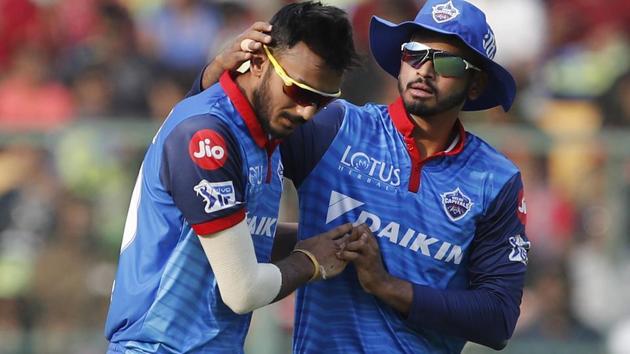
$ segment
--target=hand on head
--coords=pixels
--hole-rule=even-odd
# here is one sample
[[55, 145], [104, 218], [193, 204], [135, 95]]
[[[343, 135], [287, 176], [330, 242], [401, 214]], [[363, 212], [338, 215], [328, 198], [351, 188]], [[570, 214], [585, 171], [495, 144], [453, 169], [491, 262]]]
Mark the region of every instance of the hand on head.
[[266, 22], [256, 22], [244, 32], [238, 36], [229, 44], [216, 56], [215, 61], [218, 62], [223, 70], [235, 70], [240, 67], [243, 63], [251, 59], [252, 53], [262, 49], [262, 44], [267, 44], [271, 43], [271, 36], [266, 33], [271, 31], [272, 26]]

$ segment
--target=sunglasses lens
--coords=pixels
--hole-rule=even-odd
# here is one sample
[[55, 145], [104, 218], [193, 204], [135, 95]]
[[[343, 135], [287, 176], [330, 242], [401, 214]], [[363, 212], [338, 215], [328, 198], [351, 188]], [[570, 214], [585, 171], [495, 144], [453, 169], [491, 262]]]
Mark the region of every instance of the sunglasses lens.
[[463, 59], [459, 57], [446, 54], [436, 53], [434, 60], [434, 68], [437, 73], [443, 76], [454, 77], [459, 77], [463, 76], [466, 70], [466, 65]]
[[318, 108], [321, 108], [330, 102], [334, 98], [320, 95], [314, 92], [301, 88], [296, 85], [283, 85], [283, 90], [286, 95], [298, 104], [303, 106], [314, 105]]
[[412, 51], [404, 50], [402, 56], [401, 60], [407, 63], [415, 69], [418, 69], [422, 65], [424, 61], [427, 56], [427, 50], [417, 51]]

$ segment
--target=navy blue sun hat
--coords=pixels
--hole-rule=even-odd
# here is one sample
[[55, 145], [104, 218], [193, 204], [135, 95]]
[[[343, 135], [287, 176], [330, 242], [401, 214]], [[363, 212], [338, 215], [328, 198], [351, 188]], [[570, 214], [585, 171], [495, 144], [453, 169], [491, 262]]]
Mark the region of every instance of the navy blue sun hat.
[[410, 40], [412, 34], [419, 29], [423, 29], [443, 34], [455, 36], [477, 53], [483, 61], [483, 69], [488, 75], [488, 84], [481, 96], [475, 100], [467, 101], [463, 107], [463, 111], [474, 111], [487, 109], [501, 105], [506, 113], [510, 108], [514, 100], [516, 89], [515, 81], [509, 72], [493, 60], [496, 50], [496, 44], [494, 34], [486, 20], [485, 14], [478, 8], [464, 0], [428, 0], [421, 9], [414, 20], [395, 24], [373, 15], [370, 25], [370, 45], [372, 53], [375, 59], [383, 69], [397, 79], [401, 63], [401, 45]]

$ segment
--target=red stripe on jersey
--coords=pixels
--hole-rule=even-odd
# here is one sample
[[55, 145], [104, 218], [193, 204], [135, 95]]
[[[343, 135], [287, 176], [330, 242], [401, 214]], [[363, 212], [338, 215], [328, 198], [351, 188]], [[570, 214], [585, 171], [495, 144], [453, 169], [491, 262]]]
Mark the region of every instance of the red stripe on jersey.
[[192, 225], [193, 230], [200, 236], [206, 236], [229, 228], [237, 224], [245, 218], [245, 209], [243, 208], [230, 215], [203, 223]]

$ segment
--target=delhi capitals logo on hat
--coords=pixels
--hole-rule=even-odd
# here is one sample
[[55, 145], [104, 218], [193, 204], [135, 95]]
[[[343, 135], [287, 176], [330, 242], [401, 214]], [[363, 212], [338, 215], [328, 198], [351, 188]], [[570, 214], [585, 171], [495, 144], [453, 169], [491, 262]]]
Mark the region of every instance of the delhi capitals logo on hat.
[[464, 217], [470, 210], [474, 204], [469, 197], [467, 197], [458, 187], [453, 191], [441, 194], [441, 198], [443, 207], [445, 211], [448, 216], [452, 221], [456, 221]]
[[437, 23], [441, 23], [446, 22], [453, 19], [459, 15], [459, 10], [453, 5], [451, 0], [444, 4], [440, 4], [432, 7], [432, 17]]

